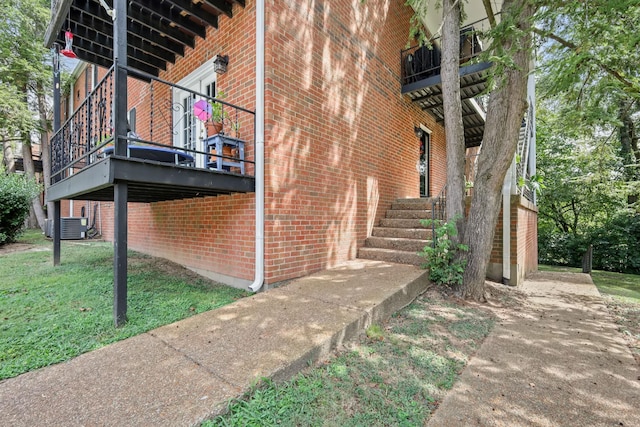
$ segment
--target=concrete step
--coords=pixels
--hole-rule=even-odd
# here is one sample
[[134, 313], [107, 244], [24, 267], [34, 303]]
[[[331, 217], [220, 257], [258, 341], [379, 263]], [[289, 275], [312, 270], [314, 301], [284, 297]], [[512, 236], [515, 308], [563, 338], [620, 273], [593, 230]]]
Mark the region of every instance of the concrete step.
[[424, 210], [431, 209], [432, 203], [432, 198], [421, 198], [419, 199], [396, 199], [392, 204], [391, 210]]
[[365, 247], [374, 248], [389, 249], [405, 251], [414, 253], [422, 250], [427, 245], [431, 243], [427, 240], [423, 240], [407, 238], [399, 238], [377, 237], [370, 237], [365, 240]]
[[393, 209], [387, 211], [386, 216], [387, 218], [410, 219], [426, 219], [431, 218], [431, 210], [420, 209], [406, 210]]
[[358, 258], [382, 261], [394, 263], [415, 265], [419, 266], [425, 262], [424, 258], [414, 252], [410, 252], [387, 249], [362, 247], [358, 252]]
[[432, 236], [432, 230], [429, 228], [401, 228], [379, 227], [374, 227], [372, 231], [372, 236], [375, 237], [403, 238], [408, 239], [429, 240]]
[[432, 228], [429, 226], [425, 226], [421, 224], [420, 219], [413, 219], [391, 218], [382, 218], [379, 225], [380, 227], [401, 228], [410, 228], [414, 229], [419, 228], [425, 229], [428, 228]]

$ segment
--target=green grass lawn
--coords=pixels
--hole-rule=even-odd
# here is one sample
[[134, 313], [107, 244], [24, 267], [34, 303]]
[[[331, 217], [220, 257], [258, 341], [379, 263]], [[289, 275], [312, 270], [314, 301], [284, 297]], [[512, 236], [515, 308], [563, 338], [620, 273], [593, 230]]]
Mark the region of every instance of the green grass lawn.
[[61, 265], [53, 268], [51, 245], [39, 232], [28, 231], [18, 241], [32, 246], [32, 251], [10, 252], [0, 256], [0, 380], [38, 368], [67, 360], [80, 354], [201, 312], [208, 311], [232, 302], [246, 295], [243, 291], [211, 282], [173, 263], [129, 251], [128, 302], [128, 323], [123, 327], [115, 329], [113, 321], [113, 251], [111, 243], [90, 241], [74, 242], [62, 241]]
[[219, 426], [422, 426], [444, 395], [449, 390], [467, 362], [469, 355], [473, 353], [492, 328], [494, 321], [486, 312], [452, 304], [429, 296], [421, 296], [412, 304], [394, 315], [388, 323], [371, 327], [361, 342], [322, 365], [307, 370], [281, 385], [267, 381], [243, 399], [237, 400], [230, 405], [228, 414], [203, 423], [205, 427]]

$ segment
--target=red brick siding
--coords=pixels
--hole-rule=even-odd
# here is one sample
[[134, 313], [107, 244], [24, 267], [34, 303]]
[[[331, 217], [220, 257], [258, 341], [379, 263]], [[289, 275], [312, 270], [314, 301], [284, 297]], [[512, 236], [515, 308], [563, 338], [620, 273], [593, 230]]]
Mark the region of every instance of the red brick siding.
[[517, 238], [518, 244], [517, 257], [519, 266], [522, 266], [522, 272], [525, 276], [532, 272], [537, 271], [538, 267], [537, 221], [538, 211], [534, 205], [523, 199], [517, 208], [518, 222]]
[[434, 131], [432, 142], [433, 186], [442, 186], [444, 165], [443, 130], [426, 114], [416, 108], [400, 94], [399, 76], [400, 72], [399, 53], [406, 43], [410, 10], [396, 2], [366, 2], [304, 3], [293, 1], [275, 1], [268, 13], [266, 97], [267, 107], [266, 127], [269, 137], [266, 147], [267, 161], [266, 263], [268, 281], [278, 281], [325, 268], [355, 257], [371, 227], [386, 211], [392, 200], [401, 197], [417, 197], [419, 189], [417, 166], [419, 143], [413, 132], [414, 125], [422, 122]]

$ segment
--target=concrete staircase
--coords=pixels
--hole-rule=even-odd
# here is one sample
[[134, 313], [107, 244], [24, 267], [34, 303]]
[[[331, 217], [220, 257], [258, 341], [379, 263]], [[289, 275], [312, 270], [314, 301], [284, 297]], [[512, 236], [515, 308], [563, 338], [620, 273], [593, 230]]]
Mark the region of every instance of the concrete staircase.
[[366, 239], [364, 247], [359, 249], [358, 256], [360, 258], [405, 264], [421, 265], [425, 259], [416, 253], [422, 250], [430, 241], [432, 233], [431, 228], [423, 226], [420, 222], [421, 219], [431, 218], [431, 198], [422, 199], [397, 199], [386, 213], [386, 217], [381, 220], [379, 226], [373, 228], [372, 236]]

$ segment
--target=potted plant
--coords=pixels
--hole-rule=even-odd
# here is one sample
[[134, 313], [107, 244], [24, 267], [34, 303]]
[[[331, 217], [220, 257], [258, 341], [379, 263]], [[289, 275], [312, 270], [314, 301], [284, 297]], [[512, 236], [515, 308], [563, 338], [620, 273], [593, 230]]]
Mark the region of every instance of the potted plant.
[[[209, 103], [211, 107], [211, 117], [205, 123], [206, 128], [208, 136], [212, 136], [221, 133], [223, 129], [223, 124], [225, 120], [229, 118], [229, 112], [223, 110], [223, 104], [214, 100], [210, 100]], [[224, 99], [225, 95], [224, 91], [219, 91], [217, 99]]]

